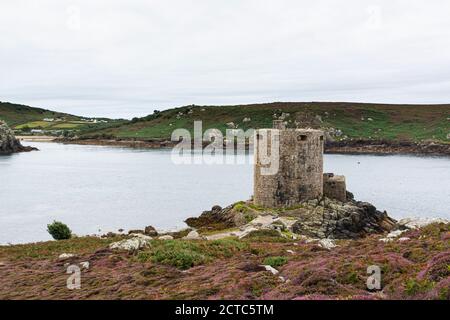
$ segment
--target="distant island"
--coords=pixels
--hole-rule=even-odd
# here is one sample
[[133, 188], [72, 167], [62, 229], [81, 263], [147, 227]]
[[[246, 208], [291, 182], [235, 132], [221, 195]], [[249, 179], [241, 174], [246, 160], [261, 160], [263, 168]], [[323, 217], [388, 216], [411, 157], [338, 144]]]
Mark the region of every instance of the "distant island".
[[288, 127], [306, 127], [324, 130], [326, 134], [325, 152], [336, 153], [366, 153], [383, 154], [400, 153], [442, 155], [450, 155], [450, 104], [442, 105], [402, 105], [334, 102], [280, 102], [261, 104], [226, 106], [204, 106], [192, 105], [160, 111], [155, 110], [151, 115], [130, 120], [120, 119], [94, 118], [83, 117], [15, 104], [2, 102], [0, 106], [0, 118], [9, 124], [18, 135], [51, 135], [66, 143], [109, 145], [149, 148], [169, 147], [174, 144], [170, 141], [171, 133], [178, 128], [185, 128], [192, 131], [194, 121], [202, 120], [204, 130], [215, 127], [223, 132], [228, 129], [256, 129], [270, 126], [274, 119], [283, 120]]

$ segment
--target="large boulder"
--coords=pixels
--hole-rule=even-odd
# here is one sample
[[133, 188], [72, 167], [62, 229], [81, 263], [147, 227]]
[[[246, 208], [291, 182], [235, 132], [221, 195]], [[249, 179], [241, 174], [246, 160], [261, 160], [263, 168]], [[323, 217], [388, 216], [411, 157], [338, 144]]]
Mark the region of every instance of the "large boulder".
[[111, 243], [109, 246], [110, 249], [113, 250], [127, 251], [133, 253], [145, 248], [149, 247], [151, 242], [152, 238], [148, 236], [140, 234], [132, 234], [132, 238], [126, 239], [116, 242]]
[[372, 204], [365, 202], [350, 201], [346, 203], [341, 203], [331, 199], [325, 199], [316, 203], [309, 202], [304, 204], [302, 208], [289, 212], [283, 213], [289, 216], [295, 216], [299, 219], [292, 227], [292, 232], [316, 238], [352, 239], [361, 238], [369, 234], [390, 232], [397, 226], [397, 222], [388, 216], [386, 212], [378, 211]]
[[204, 231], [209, 230], [220, 230], [229, 228], [238, 227], [246, 224], [247, 222], [243, 213], [236, 209], [234, 205], [224, 208], [219, 207], [221, 206], [215, 206], [209, 211], [205, 211], [197, 218], [188, 218], [185, 222], [189, 227], [197, 229]]
[[7, 125], [7, 124], [2, 121], [0, 121], [0, 154], [8, 154], [18, 152], [24, 152], [36, 150], [38, 149], [31, 147], [26, 147], [22, 146], [20, 142], [15, 138], [14, 133]]

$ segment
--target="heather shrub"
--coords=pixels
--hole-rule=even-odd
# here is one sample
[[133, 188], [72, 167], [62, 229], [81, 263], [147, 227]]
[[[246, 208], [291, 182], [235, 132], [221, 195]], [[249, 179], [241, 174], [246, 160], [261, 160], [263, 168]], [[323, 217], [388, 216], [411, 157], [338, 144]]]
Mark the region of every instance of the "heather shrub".
[[68, 226], [67, 225], [63, 223], [58, 221], [55, 221], [51, 224], [47, 225], [47, 230], [50, 235], [56, 240], [64, 240], [69, 239], [72, 237], [72, 233]]

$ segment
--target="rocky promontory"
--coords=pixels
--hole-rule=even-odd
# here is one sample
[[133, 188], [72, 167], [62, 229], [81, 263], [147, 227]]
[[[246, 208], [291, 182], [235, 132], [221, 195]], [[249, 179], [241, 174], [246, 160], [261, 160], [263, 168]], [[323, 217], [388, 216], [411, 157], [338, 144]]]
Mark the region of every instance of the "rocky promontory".
[[320, 199], [306, 201], [294, 207], [279, 209], [261, 208], [254, 205], [252, 201], [240, 202], [225, 208], [215, 206], [209, 211], [205, 211], [197, 218], [190, 218], [185, 221], [189, 227], [198, 229], [200, 233], [207, 234], [213, 232], [215, 239], [232, 235], [242, 238], [255, 231], [268, 230], [274, 230], [283, 236], [293, 238], [301, 236], [317, 239], [359, 239], [371, 234], [380, 234], [392, 231], [397, 225], [396, 221], [388, 216], [386, 212], [378, 211], [371, 203], [355, 201], [352, 195], [348, 192], [348, 201], [342, 202], [324, 197]]
[[19, 140], [15, 137], [13, 132], [6, 123], [0, 121], [0, 154], [9, 154], [19, 152], [27, 152], [37, 150], [36, 148], [25, 146], [22, 145]]

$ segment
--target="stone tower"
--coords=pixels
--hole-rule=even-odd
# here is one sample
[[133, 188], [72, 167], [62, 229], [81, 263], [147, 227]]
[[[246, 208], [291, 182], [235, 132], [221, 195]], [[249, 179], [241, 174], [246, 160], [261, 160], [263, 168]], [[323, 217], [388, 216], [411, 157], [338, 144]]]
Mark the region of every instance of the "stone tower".
[[[256, 137], [254, 155], [255, 159], [254, 182], [254, 201], [255, 205], [268, 208], [292, 207], [306, 200], [315, 199], [320, 198], [323, 194], [323, 159], [324, 137], [324, 131], [308, 129], [286, 129], [282, 121], [274, 121], [274, 129], [260, 129], [256, 131]], [[267, 160], [259, 156], [262, 152], [266, 152], [273, 161], [271, 153], [277, 150], [279, 154], [278, 161], [278, 170], [269, 174], [264, 174], [262, 169], [268, 166]]]

